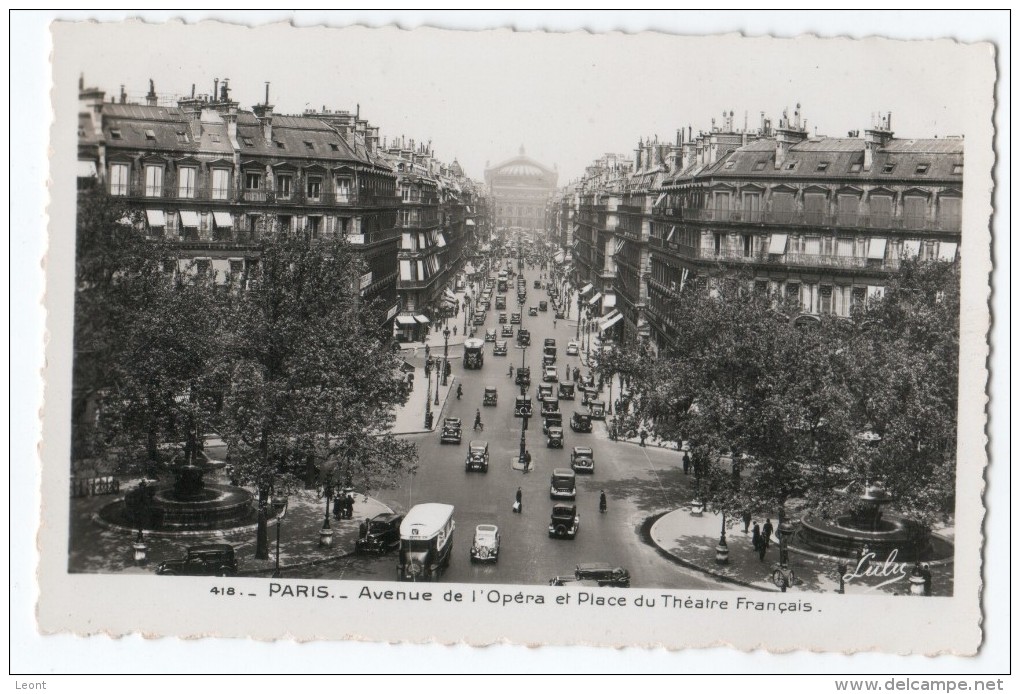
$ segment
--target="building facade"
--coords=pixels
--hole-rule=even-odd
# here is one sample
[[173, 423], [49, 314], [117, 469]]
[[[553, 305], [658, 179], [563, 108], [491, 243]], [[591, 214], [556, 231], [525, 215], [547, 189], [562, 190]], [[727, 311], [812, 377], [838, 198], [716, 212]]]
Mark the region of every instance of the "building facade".
[[710, 283], [719, 275], [742, 274], [756, 291], [785, 294], [800, 303], [801, 316], [848, 315], [854, 305], [883, 294], [889, 277], [905, 259], [957, 261], [960, 246], [964, 141], [958, 138], [906, 139], [893, 137], [890, 116], [844, 138], [810, 137], [797, 109], [792, 118], [784, 115], [775, 129], [765, 117], [756, 131], [733, 129], [731, 112], [719, 126], [698, 134], [678, 132], [675, 143], [640, 142], [633, 167], [608, 165], [605, 156], [589, 168], [581, 183], [574, 234], [576, 281], [596, 293], [614, 293], [613, 306], [591, 306], [601, 328], [622, 339], [647, 338], [654, 347], [668, 347], [679, 330], [672, 308], [695, 277]]
[[526, 156], [522, 146], [518, 156], [504, 161], [485, 170], [484, 176], [491, 200], [493, 220], [495, 227], [501, 230], [518, 229], [534, 233], [542, 231], [545, 227], [545, 211], [549, 196], [555, 192], [558, 176], [557, 172]]

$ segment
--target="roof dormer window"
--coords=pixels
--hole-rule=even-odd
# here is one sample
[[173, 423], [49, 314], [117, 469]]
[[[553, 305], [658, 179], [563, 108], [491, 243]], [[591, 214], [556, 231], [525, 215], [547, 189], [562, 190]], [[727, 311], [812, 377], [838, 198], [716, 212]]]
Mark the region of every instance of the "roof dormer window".
[[828, 169], [829, 165], [829, 162], [819, 162], [816, 168], [817, 173], [818, 172], [824, 172]]
[[314, 144], [313, 142], [309, 140], [305, 140], [304, 143], [305, 147], [309, 150], [313, 150], [315, 149]]
[[253, 147], [255, 144], [253, 138], [249, 137], [241, 137], [242, 141], [245, 146]]
[[146, 129], [144, 132], [147, 140], [154, 141], [156, 140], [156, 135], [153, 129]]
[[735, 164], [735, 160], [731, 160], [727, 162], [726, 163], [724, 167], [724, 168], [728, 170], [734, 168]]
[[189, 143], [189, 138], [188, 134], [184, 131], [177, 131], [176, 134], [177, 140], [179, 144], [185, 144]]
[[122, 133], [120, 129], [110, 129], [110, 135], [112, 139], [118, 140], [122, 139]]
[[274, 141], [278, 149], [285, 149], [285, 145], [286, 144], [281, 141]]
[[959, 164], [954, 164], [952, 168], [952, 172], [955, 176], [956, 175], [962, 174], [963, 168], [963, 164], [961, 163], [957, 163]]
[[859, 162], [851, 164], [850, 168], [850, 172], [853, 173], [859, 173], [862, 169], [862, 163]]
[[796, 166], [797, 162], [790, 162], [785, 165], [784, 169], [788, 171], [789, 171], [793, 170]]
[[927, 173], [930, 165], [927, 163], [919, 163], [915, 169], [915, 175], [923, 175]]
[[753, 171], [763, 171], [765, 168], [767, 162], [764, 159], [755, 163], [753, 167]]
[[883, 168], [883, 173], [891, 173], [894, 171], [895, 167], [895, 163], [886, 163]]
[[340, 150], [339, 149], [339, 145], [335, 143], [330, 143], [331, 150], [335, 152]]

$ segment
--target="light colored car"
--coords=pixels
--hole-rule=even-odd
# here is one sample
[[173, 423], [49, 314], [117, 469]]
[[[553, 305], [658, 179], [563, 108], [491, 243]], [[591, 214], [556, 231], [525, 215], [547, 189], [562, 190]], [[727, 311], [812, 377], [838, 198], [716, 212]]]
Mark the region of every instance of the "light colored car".
[[589, 447], [574, 446], [571, 455], [571, 467], [575, 472], [594, 473], [594, 459], [593, 450]]
[[553, 381], [553, 382], [558, 380], [558, 374], [557, 369], [553, 366], [547, 366], [543, 373], [543, 381], [550, 382], [548, 381]]
[[498, 561], [498, 556], [500, 548], [500, 542], [501, 538], [498, 526], [489, 524], [481, 524], [476, 527], [470, 553], [471, 561], [490, 561], [494, 562]]
[[578, 343], [574, 341], [570, 341], [566, 348], [566, 355], [571, 356], [579, 356], [579, 347]]
[[493, 356], [506, 356], [508, 352], [508, 344], [506, 340], [496, 340], [493, 350]]

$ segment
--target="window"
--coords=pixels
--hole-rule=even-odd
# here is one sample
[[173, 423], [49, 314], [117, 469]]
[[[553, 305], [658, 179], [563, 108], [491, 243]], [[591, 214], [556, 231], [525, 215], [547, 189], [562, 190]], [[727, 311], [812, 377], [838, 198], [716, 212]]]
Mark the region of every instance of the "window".
[[869, 198], [870, 216], [871, 227], [889, 226], [891, 224], [892, 210], [892, 197], [888, 195], [874, 195]]
[[252, 147], [255, 145], [253, 138], [249, 137], [243, 137], [241, 138], [242, 142], [245, 146]]
[[129, 165], [120, 163], [114, 163], [110, 165], [110, 194], [116, 196], [124, 196], [128, 194]]
[[767, 162], [763, 160], [755, 163], [753, 167], [753, 171], [760, 171], [764, 170]]
[[292, 195], [293, 176], [289, 174], [279, 174], [276, 179], [276, 190], [278, 199], [283, 200], [287, 200], [291, 199]]
[[906, 228], [911, 229], [917, 229], [924, 228], [927, 214], [927, 199], [921, 196], [914, 195], [904, 197], [904, 220]]
[[944, 230], [959, 231], [961, 224], [961, 198], [954, 198], [944, 197], [939, 199], [938, 206], [938, 221], [940, 229]]
[[798, 162], [790, 162], [785, 165], [784, 169], [788, 171], [792, 170], [796, 167], [797, 163]]
[[211, 133], [210, 138], [213, 143], [217, 143], [221, 142], [221, 137], [217, 134], [212, 134]]
[[826, 205], [826, 198], [825, 194], [815, 193], [809, 193], [804, 195], [804, 206], [806, 221], [810, 224], [820, 224], [824, 222]]
[[786, 192], [777, 192], [772, 195], [772, 209], [775, 222], [787, 222], [791, 221], [793, 209], [793, 194]]
[[725, 169], [730, 169], [734, 168], [735, 164], [735, 160], [729, 160], [724, 166]]
[[340, 150], [339, 149], [339, 145], [335, 143], [330, 143], [331, 150], [335, 152]]
[[852, 163], [849, 169], [850, 173], [859, 173], [862, 169], [862, 163], [858, 162], [856, 163]]
[[257, 190], [261, 188], [261, 174], [253, 172], [245, 172], [245, 190]]
[[193, 167], [182, 167], [178, 169], [178, 198], [195, 198], [195, 189], [197, 177], [197, 169]]
[[955, 176], [956, 175], [962, 174], [963, 168], [963, 164], [961, 163], [957, 163], [959, 164], [954, 164], [952, 168], [952, 172]]
[[858, 217], [859, 199], [857, 195], [849, 194], [840, 194], [837, 198], [837, 220], [839, 225], [855, 226], [858, 222]]
[[150, 129], [145, 129], [144, 133], [147, 140], [155, 142], [156, 136], [154, 130]]
[[180, 144], [185, 144], [189, 143], [189, 137], [187, 133], [183, 131], [176, 131], [177, 142]]
[[304, 144], [307, 150], [312, 150], [313, 152], [315, 148], [313, 142], [305, 139]]
[[281, 234], [289, 234], [292, 229], [292, 217], [288, 215], [282, 215], [278, 217], [278, 227]]
[[896, 164], [894, 163], [886, 163], [883, 168], [883, 173], [891, 173], [894, 171]]
[[283, 142], [279, 141], [275, 141], [275, 144], [277, 148], [281, 149], [285, 149], [285, 145]]
[[318, 238], [321, 227], [322, 217], [318, 216], [308, 216], [306, 222], [306, 232], [313, 238]]
[[338, 177], [334, 179], [334, 183], [336, 194], [336, 201], [339, 203], [346, 203], [350, 202], [350, 195], [351, 183], [350, 179]]
[[922, 163], [917, 165], [915, 169], [915, 175], [923, 175], [927, 173], [930, 165], [927, 163]]
[[321, 177], [308, 177], [306, 187], [306, 192], [308, 199], [317, 201], [321, 199], [322, 179]]
[[212, 198], [216, 200], [224, 200], [229, 198], [229, 188], [230, 172], [225, 169], [213, 169], [212, 174]]
[[145, 167], [145, 195], [148, 197], [158, 197], [162, 195], [162, 189], [163, 167], [156, 165], [149, 165]]
[[118, 140], [122, 139], [122, 133], [120, 129], [111, 129], [110, 132], [111, 139]]
[[824, 172], [828, 169], [829, 165], [829, 162], [821, 162], [817, 165], [816, 170], [818, 172]]

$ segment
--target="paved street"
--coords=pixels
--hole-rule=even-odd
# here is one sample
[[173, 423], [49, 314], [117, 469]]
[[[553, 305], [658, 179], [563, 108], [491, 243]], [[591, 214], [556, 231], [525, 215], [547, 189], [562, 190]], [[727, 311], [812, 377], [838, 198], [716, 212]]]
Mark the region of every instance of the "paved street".
[[[460, 358], [453, 362], [454, 383], [463, 384], [463, 400], [451, 394], [440, 416], [460, 416], [466, 425], [461, 445], [440, 444], [438, 431], [409, 437], [419, 445], [420, 470], [393, 490], [374, 492], [377, 499], [401, 512], [422, 501], [454, 504], [457, 527], [453, 560], [443, 581], [499, 583], [545, 583], [555, 575], [571, 574], [577, 562], [603, 561], [629, 569], [635, 587], [729, 589], [726, 585], [671, 562], [642, 539], [642, 526], [648, 518], [677, 508], [689, 497], [675, 451], [608, 441], [603, 425], [596, 421], [594, 434], [575, 434], [566, 425], [564, 449], [546, 449], [537, 405], [527, 433], [528, 448], [533, 454], [533, 470], [526, 475], [510, 466], [519, 449], [521, 420], [513, 416], [513, 397], [519, 392], [508, 375], [508, 365], [520, 368], [523, 359], [532, 371], [532, 398], [540, 379], [543, 338], [557, 339], [557, 368], [562, 379], [565, 365], [586, 370], [577, 357], [565, 357], [566, 344], [576, 336], [576, 305], [571, 307], [570, 319], [553, 322], [553, 310], [528, 318], [526, 308], [548, 298], [546, 291], [532, 288], [539, 270], [526, 270], [528, 292], [522, 325], [532, 332], [532, 346], [521, 351], [512, 339], [507, 357], [492, 356], [492, 343], [486, 343], [484, 368], [466, 371]], [[554, 467], [569, 467], [570, 448], [575, 445], [591, 445], [595, 451], [595, 475], [578, 477], [577, 503], [581, 517], [580, 531], [574, 541], [550, 539], [547, 532], [552, 501], [549, 497], [549, 474]], [[306, 576], [387, 580], [394, 577], [396, 556], [342, 559], [307, 569]], [[502, 551], [497, 565], [471, 565], [468, 552], [475, 525], [494, 522], [502, 530]], [[489, 441], [491, 462], [488, 474], [464, 472], [464, 459], [471, 436]], [[496, 385], [500, 391], [498, 407], [483, 407], [481, 403], [484, 385]], [[514, 514], [511, 508], [518, 485], [523, 491], [523, 514]], [[485, 433], [471, 431], [476, 408], [481, 410]], [[608, 494], [608, 514], [598, 513], [599, 489]], [[499, 310], [489, 310], [485, 328], [498, 327]], [[578, 401], [560, 401], [565, 423]], [[508, 313], [518, 310], [513, 286], [508, 293]], [[462, 346], [450, 353], [461, 357]]]

